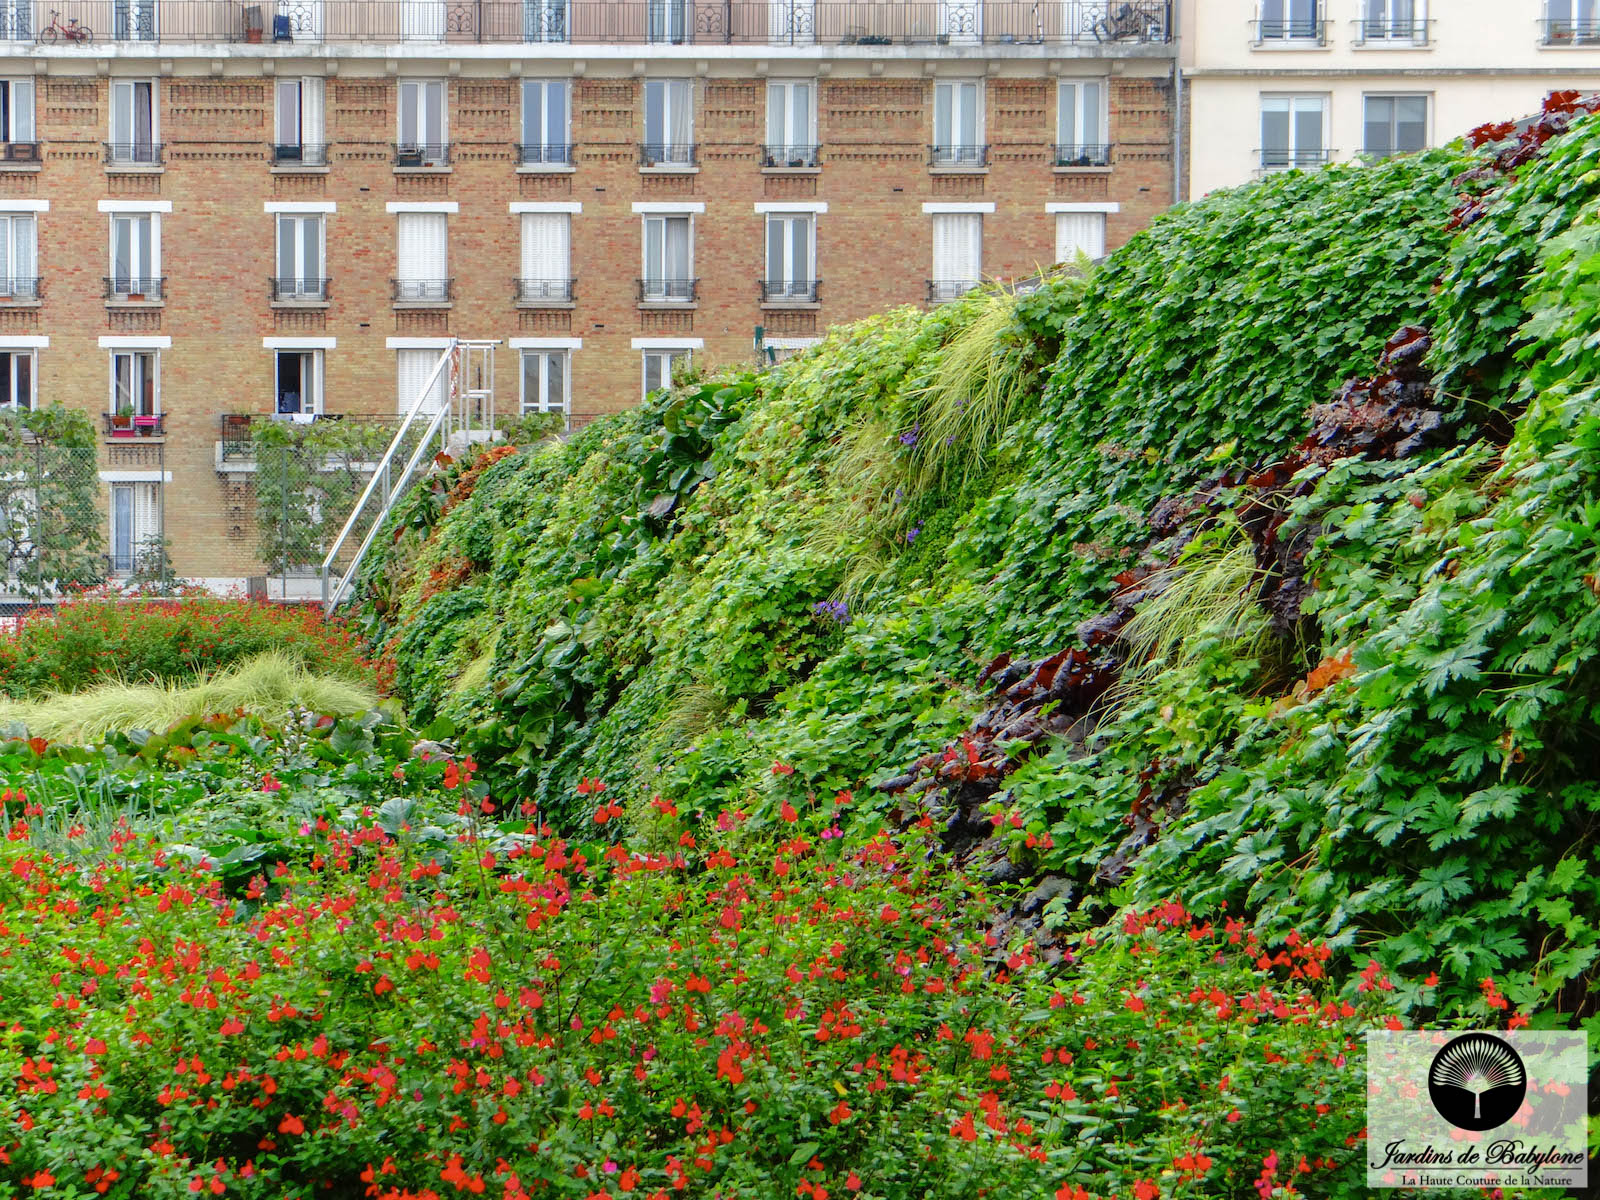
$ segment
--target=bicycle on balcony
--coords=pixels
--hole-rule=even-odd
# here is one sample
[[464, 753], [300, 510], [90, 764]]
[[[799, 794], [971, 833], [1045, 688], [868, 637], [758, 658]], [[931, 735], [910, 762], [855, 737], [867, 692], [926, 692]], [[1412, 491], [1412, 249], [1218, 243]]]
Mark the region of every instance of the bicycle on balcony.
[[75, 43], [93, 43], [93, 32], [88, 26], [81, 24], [77, 18], [68, 17], [66, 24], [62, 24], [58, 10], [51, 10], [51, 23], [39, 32], [39, 40], [46, 44], [54, 44], [60, 41]]
[[1091, 24], [1091, 31], [1097, 42], [1115, 42], [1130, 39], [1137, 39], [1141, 41], [1163, 41], [1164, 23], [1161, 15], [1147, 8], [1137, 9], [1132, 3], [1124, 3], [1114, 12], [1109, 11]]

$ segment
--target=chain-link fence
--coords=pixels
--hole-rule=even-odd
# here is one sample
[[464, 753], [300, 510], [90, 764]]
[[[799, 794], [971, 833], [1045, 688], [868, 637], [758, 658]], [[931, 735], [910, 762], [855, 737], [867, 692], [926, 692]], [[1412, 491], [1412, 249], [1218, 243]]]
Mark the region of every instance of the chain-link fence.
[[[165, 569], [160, 503], [160, 473], [155, 476], [154, 495], [134, 496], [134, 485], [107, 495], [101, 482], [96, 450], [91, 446], [63, 445], [36, 438], [0, 437], [0, 604], [7, 608], [50, 602], [72, 589], [97, 586], [112, 579]], [[109, 523], [106, 504], [112, 502]]]

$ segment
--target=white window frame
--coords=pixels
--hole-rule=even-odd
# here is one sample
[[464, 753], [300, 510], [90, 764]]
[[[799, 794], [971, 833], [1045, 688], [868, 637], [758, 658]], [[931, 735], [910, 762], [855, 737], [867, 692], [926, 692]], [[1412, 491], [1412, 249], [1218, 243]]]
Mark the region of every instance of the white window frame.
[[[38, 216], [37, 212], [9, 210], [0, 201], [0, 299], [31, 301], [38, 299]], [[28, 269], [24, 273], [17, 269], [24, 262]]]
[[[644, 153], [641, 165], [647, 168], [678, 170], [692, 169], [695, 164], [695, 87], [693, 78], [665, 77], [644, 80]], [[650, 132], [652, 121], [652, 96], [659, 96], [661, 139], [652, 141]], [[688, 136], [682, 141], [675, 140], [674, 126], [679, 126]], [[687, 115], [684, 122], [679, 122], [680, 110]], [[676, 103], [673, 96], [681, 97]]]
[[683, 44], [693, 37], [694, 7], [690, 0], [646, 0], [647, 41], [653, 44]]
[[[164, 537], [164, 511], [163, 480], [113, 480], [108, 482], [108, 560], [113, 574], [122, 575], [131, 574], [139, 568], [142, 548], [141, 542], [147, 539], [160, 539]], [[117, 550], [118, 518], [118, 491], [128, 493], [128, 513], [132, 526], [128, 531], [129, 551], [125, 561], [120, 558]], [[140, 499], [142, 494], [146, 503], [154, 504], [155, 512], [145, 514], [145, 520], [140, 521]], [[155, 531], [142, 540], [138, 535], [141, 527]]]
[[[138, 290], [132, 286], [135, 281], [143, 283], [161, 280], [161, 223], [162, 211], [158, 209], [127, 210], [110, 212], [109, 243], [109, 277], [113, 280], [112, 296], [146, 295], [149, 289]], [[117, 229], [119, 221], [129, 221], [129, 269], [126, 276], [129, 287], [120, 287], [124, 277], [118, 274], [116, 261]], [[150, 223], [149, 245], [150, 251], [148, 263], [134, 261], [138, 256], [140, 239], [136, 235], [134, 222], [145, 220]]]
[[[571, 88], [568, 79], [524, 79], [522, 86], [519, 165], [539, 167], [564, 167], [572, 165], [571, 142]], [[539, 89], [540, 126], [539, 137], [536, 141], [529, 139], [529, 100], [532, 89]], [[552, 91], [558, 91], [562, 97], [562, 117], [557, 128], [552, 128], [548, 99]]]
[[[274, 277], [277, 281], [276, 296], [278, 300], [323, 300], [323, 280], [327, 278], [326, 241], [326, 217], [324, 213], [288, 212], [279, 211], [273, 214], [275, 225]], [[281, 275], [286, 228], [293, 231], [294, 248], [291, 257], [296, 266], [295, 274], [288, 276]], [[314, 277], [302, 275], [307, 240], [315, 240], [318, 272]], [[309, 226], [314, 231], [309, 238], [306, 232]]]
[[[274, 88], [273, 127], [274, 163], [278, 165], [327, 166], [325, 134], [325, 80], [318, 76], [304, 76], [277, 80]], [[294, 130], [286, 130], [284, 118], [292, 105]], [[291, 139], [284, 136], [291, 131], [294, 135]]]
[[[696, 251], [695, 236], [695, 214], [689, 210], [643, 214], [641, 228], [641, 279], [644, 283], [643, 298], [647, 303], [689, 303], [693, 299]], [[665, 221], [687, 221], [687, 275], [683, 278], [669, 277], [666, 272], [667, 242]], [[653, 222], [661, 222], [660, 242], [662, 257], [661, 268], [657, 275], [663, 286], [658, 292], [651, 292], [650, 231]], [[672, 284], [688, 285], [684, 295], [674, 295]]]
[[[1332, 151], [1329, 145], [1329, 115], [1331, 107], [1327, 93], [1262, 93], [1259, 104], [1261, 139], [1260, 157], [1262, 171], [1270, 171], [1321, 166], [1331, 161]], [[1320, 113], [1320, 144], [1314, 153], [1298, 146], [1298, 124], [1296, 119], [1300, 105], [1315, 105]], [[1288, 145], [1281, 150], [1266, 145], [1265, 119], [1269, 104], [1287, 104], [1285, 111], [1288, 117]], [[1269, 161], [1269, 156], [1282, 157], [1284, 161]]]
[[1080, 244], [1077, 248], [1094, 260], [1106, 254], [1106, 229], [1108, 215], [1120, 212], [1120, 205], [1116, 202], [1051, 202], [1046, 205], [1046, 212], [1054, 217], [1056, 228], [1055, 261], [1070, 261], [1064, 252], [1067, 239], [1065, 235], [1074, 223], [1078, 228], [1092, 230], [1087, 249]]
[[[1056, 111], [1057, 141], [1056, 166], [1107, 166], [1109, 161], [1109, 81], [1103, 77], [1062, 80], [1058, 83]], [[1073, 97], [1071, 128], [1066, 128], [1066, 96], [1070, 93]], [[1091, 87], [1096, 88], [1092, 116], [1088, 111], [1091, 105], [1085, 103], [1085, 93]]]
[[[1427, 0], [1358, 0], [1359, 15], [1356, 20], [1356, 45], [1390, 45], [1413, 46], [1426, 44], [1428, 25]], [[1402, 10], [1410, 9], [1410, 17], [1404, 16]], [[1374, 10], [1380, 10], [1374, 17]]]
[[[153, 78], [112, 79], [110, 86], [110, 100], [109, 104], [111, 163], [118, 165], [158, 166], [160, 157], [156, 150], [161, 141], [159, 125], [159, 83]], [[140, 84], [149, 86], [149, 139], [147, 144], [137, 138], [138, 113], [135, 102]], [[128, 138], [119, 140], [119, 110], [125, 106], [127, 110], [126, 118]]]
[[[519, 348], [519, 412], [523, 415], [543, 413], [559, 413], [570, 422], [571, 404], [573, 349], [563, 346], [534, 346]], [[562, 364], [561, 395], [553, 400], [550, 394], [549, 363], [556, 359]], [[528, 393], [528, 368], [530, 357], [540, 359], [539, 376], [539, 394], [530, 400]]]
[[[0, 388], [9, 399], [0, 401], [0, 408], [16, 411], [35, 409], [38, 405], [38, 348], [0, 341], [0, 355], [10, 356], [0, 363]], [[20, 363], [27, 362], [27, 404], [18, 404]]]
[[[0, 114], [0, 142], [8, 146], [18, 143], [36, 145], [38, 141], [37, 126], [37, 91], [35, 79], [11, 77], [0, 80], [2, 114]], [[18, 158], [14, 152], [5, 156], [10, 159]], [[25, 119], [19, 122], [19, 113], [25, 114]]]
[[[934, 89], [932, 152], [931, 161], [934, 167], [976, 168], [986, 166], [985, 87], [982, 78], [935, 80]], [[972, 143], [957, 140], [966, 121], [968, 103], [960, 98], [971, 95], [972, 121], [975, 139]], [[941, 93], [948, 93], [948, 129], [941, 131]]]
[[[403, 288], [395, 297], [401, 302], [445, 303], [449, 301], [450, 284], [449, 263], [449, 236], [450, 216], [454, 210], [441, 207], [422, 210], [396, 212], [396, 278]], [[417, 264], [404, 260], [402, 249], [405, 243], [404, 233], [408, 218], [437, 217], [443, 224], [443, 249], [441, 261], [442, 273], [437, 276], [416, 273]], [[415, 295], [405, 295], [405, 284], [422, 285], [414, 288]]]
[[[1600, 0], [1544, 0], [1544, 45], [1574, 45], [1591, 46], [1600, 41]], [[1557, 15], [1558, 2], [1562, 11]]]
[[[644, 349], [641, 353], [641, 400], [646, 399], [654, 391], [671, 385], [672, 379], [677, 373], [679, 366], [692, 366], [695, 351], [693, 347], [684, 346], [673, 348]], [[654, 388], [649, 385], [653, 366], [660, 380]]]
[[147, 413], [141, 411], [142, 400], [130, 400], [136, 416], [162, 416], [162, 386], [161, 349], [156, 347], [127, 345], [109, 347], [109, 366], [108, 413], [114, 416], [118, 414], [118, 360], [125, 357], [129, 358], [130, 384], [132, 380], [132, 368], [137, 359], [148, 358], [151, 399], [151, 410]]
[[[450, 141], [449, 126], [449, 88], [446, 79], [400, 79], [397, 88], [397, 154], [420, 153], [420, 166], [436, 167], [448, 162]], [[429, 95], [438, 96], [439, 141], [428, 141]], [[408, 114], [414, 122], [417, 138], [407, 139], [406, 132]]]
[[[310, 420], [324, 411], [325, 351], [319, 347], [281, 345], [271, 348], [273, 359], [271, 410], [275, 417], [282, 420]], [[302, 390], [299, 394], [298, 409], [288, 410], [281, 408], [281, 382], [282, 358], [286, 355], [294, 355], [302, 358]], [[306, 378], [304, 362], [308, 358], [310, 365], [310, 392], [309, 401], [304, 389]]]
[[[814, 286], [818, 282], [817, 263], [817, 212], [775, 211], [765, 214], [764, 241], [764, 295], [767, 300], [811, 302], [814, 298]], [[794, 243], [792, 224], [801, 221], [806, 225], [806, 251], [808, 258], [805, 271], [796, 273], [793, 253]], [[775, 222], [786, 226], [779, 247], [782, 260], [774, 271], [772, 229]]]
[[[810, 168], [818, 165], [817, 114], [818, 81], [813, 77], [768, 80], [763, 166], [769, 168]], [[801, 88], [806, 88], [805, 112], [797, 119], [796, 91]], [[802, 134], [802, 141], [793, 140], [796, 133]], [[782, 113], [779, 117], [780, 102]]]
[[[1362, 132], [1362, 153], [1368, 155], [1380, 154], [1384, 157], [1427, 149], [1430, 143], [1433, 111], [1432, 97], [1429, 93], [1406, 92], [1375, 92], [1362, 94], [1361, 124]], [[1386, 151], [1379, 151], [1367, 145], [1369, 121], [1368, 106], [1372, 101], [1393, 101], [1420, 100], [1423, 105], [1422, 132], [1422, 146], [1403, 149], [1397, 147], [1398, 116], [1396, 108], [1392, 107], [1389, 122], [1390, 148]]]
[[[982, 283], [982, 269], [984, 236], [983, 217], [996, 211], [993, 202], [953, 203], [925, 203], [923, 212], [933, 217], [931, 228], [932, 269], [930, 274], [934, 289], [929, 299], [936, 303], [952, 300]], [[958, 218], [965, 221], [977, 223], [976, 258], [969, 278], [957, 276], [940, 257], [940, 230], [942, 222]], [[951, 285], [966, 285], [959, 289]]]
[[1257, 31], [1258, 44], [1312, 46], [1324, 44], [1324, 25], [1326, 18], [1326, 0], [1259, 0]]

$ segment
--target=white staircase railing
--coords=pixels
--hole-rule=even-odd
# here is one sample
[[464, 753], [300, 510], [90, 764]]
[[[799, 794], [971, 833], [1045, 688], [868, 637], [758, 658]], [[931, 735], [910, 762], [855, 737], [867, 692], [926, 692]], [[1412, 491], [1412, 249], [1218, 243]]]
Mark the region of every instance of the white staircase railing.
[[[365, 558], [391, 511], [410, 485], [437, 438], [441, 452], [458, 439], [465, 443], [491, 440], [494, 435], [494, 341], [464, 341], [452, 338], [425, 380], [320, 566], [324, 612], [331, 613], [347, 598]], [[341, 573], [337, 561], [376, 499], [376, 507], [353, 556]], [[397, 479], [393, 475], [394, 464], [412, 430], [420, 422], [421, 432]], [[445, 403], [433, 403], [440, 377], [447, 379]]]

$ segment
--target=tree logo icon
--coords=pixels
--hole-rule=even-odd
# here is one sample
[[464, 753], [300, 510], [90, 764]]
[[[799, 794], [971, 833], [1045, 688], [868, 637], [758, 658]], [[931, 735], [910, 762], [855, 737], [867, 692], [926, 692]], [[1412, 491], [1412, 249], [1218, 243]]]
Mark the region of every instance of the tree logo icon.
[[1435, 1110], [1449, 1123], [1464, 1130], [1483, 1131], [1494, 1129], [1511, 1119], [1521, 1108], [1528, 1087], [1524, 1061], [1508, 1042], [1489, 1033], [1472, 1032], [1451, 1040], [1433, 1057], [1428, 1076], [1429, 1093]]

